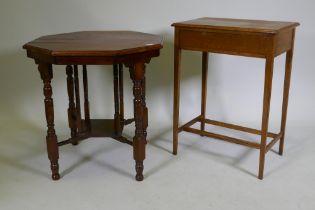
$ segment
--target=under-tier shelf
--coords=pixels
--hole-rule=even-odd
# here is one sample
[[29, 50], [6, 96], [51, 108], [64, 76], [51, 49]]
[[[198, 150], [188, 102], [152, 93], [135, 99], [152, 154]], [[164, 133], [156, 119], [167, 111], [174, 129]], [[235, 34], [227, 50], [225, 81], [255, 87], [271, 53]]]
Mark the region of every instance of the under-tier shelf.
[[126, 143], [132, 145], [132, 141], [121, 135], [124, 125], [128, 125], [134, 121], [134, 119], [130, 119], [124, 120], [122, 124], [121, 128], [122, 129], [115, 132], [115, 120], [113, 119], [91, 119], [89, 122], [83, 119], [81, 121], [81, 128], [79, 132], [78, 132], [76, 136], [60, 142], [58, 142], [58, 146], [69, 144], [75, 141], [79, 142], [92, 137], [109, 137], [121, 142]]

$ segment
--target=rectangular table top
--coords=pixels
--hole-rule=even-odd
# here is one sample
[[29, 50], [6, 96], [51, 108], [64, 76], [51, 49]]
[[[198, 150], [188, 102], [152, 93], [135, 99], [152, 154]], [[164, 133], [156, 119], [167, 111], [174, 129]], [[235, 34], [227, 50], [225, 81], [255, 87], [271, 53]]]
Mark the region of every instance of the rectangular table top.
[[188, 28], [216, 30], [223, 30], [234, 31], [245, 32], [264, 33], [275, 34], [279, 32], [284, 29], [293, 28], [299, 25], [299, 23], [295, 22], [272, 21], [258, 20], [237, 19], [221, 18], [214, 18], [205, 17], [201, 18], [195, 19], [182, 22], [173, 23], [172, 26], [179, 27]]

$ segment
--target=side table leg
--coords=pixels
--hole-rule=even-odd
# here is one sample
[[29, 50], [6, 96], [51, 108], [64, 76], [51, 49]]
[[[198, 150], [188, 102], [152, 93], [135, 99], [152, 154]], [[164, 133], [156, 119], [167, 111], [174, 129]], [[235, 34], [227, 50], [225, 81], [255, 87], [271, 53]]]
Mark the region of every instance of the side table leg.
[[120, 112], [119, 110], [121, 124], [122, 128], [124, 125], [124, 92], [123, 88], [124, 90], [123, 83], [123, 65], [121, 64], [119, 64], [119, 98]]
[[76, 115], [75, 111], [74, 94], [74, 86], [73, 73], [73, 69], [71, 65], [67, 65], [66, 69], [67, 79], [67, 89], [69, 101], [68, 114], [68, 118], [69, 126], [71, 130], [71, 138], [72, 138], [76, 137], [77, 133], [76, 124]]
[[121, 128], [120, 126], [121, 124], [119, 112], [119, 105], [120, 107], [119, 100], [119, 86], [118, 73], [119, 69], [118, 68], [118, 64], [114, 64], [113, 67], [114, 89], [114, 109], [115, 107], [114, 122], [115, 134], [119, 136], [121, 133]]
[[284, 142], [287, 114], [288, 103], [289, 93], [290, 83], [291, 77], [292, 61], [293, 53], [293, 49], [292, 49], [286, 53], [285, 75], [284, 83], [283, 96], [282, 108], [281, 127], [282, 136], [280, 139], [279, 150], [279, 154], [282, 155], [283, 153]]
[[83, 81], [84, 97], [84, 110], [85, 118], [86, 128], [90, 131], [91, 129], [90, 114], [88, 94], [88, 82], [87, 73], [87, 69], [86, 65], [83, 65], [83, 70], [82, 68], [83, 76]]
[[145, 95], [144, 91], [145, 83], [145, 64], [142, 62], [138, 62], [132, 66], [131, 65], [130, 72], [131, 78], [133, 81], [134, 106], [134, 110], [135, 126], [136, 127], [135, 134], [133, 141], [134, 157], [136, 164], [135, 168], [136, 170], [136, 181], [143, 181], [143, 161], [145, 158], [145, 149], [147, 132], [146, 131], [148, 124], [148, 113], [145, 100]]
[[[202, 55], [202, 86], [201, 103], [201, 112], [202, 120], [203, 120], [205, 119], [206, 111], [207, 92], [207, 86], [208, 68], [208, 52], [203, 52]], [[205, 128], [205, 122], [203, 121], [201, 122], [201, 127], [200, 127], [203, 132]], [[201, 136], [203, 136], [202, 134]]]
[[[75, 91], [76, 109], [76, 124], [77, 132], [80, 133], [81, 131], [81, 114], [80, 97], [79, 79], [78, 72], [78, 66], [76, 65], [74, 65], [74, 87]], [[72, 145], [78, 145], [79, 142], [76, 140], [72, 142]]]
[[47, 63], [39, 63], [38, 67], [41, 77], [42, 81], [43, 79], [44, 86], [43, 90], [45, 98], [44, 103], [45, 101], [45, 109], [47, 125], [47, 132], [46, 141], [47, 145], [48, 157], [51, 163], [52, 179], [57, 181], [60, 177], [59, 172], [59, 163], [58, 165], [59, 154], [57, 142], [57, 138], [54, 127], [54, 111], [52, 95], [51, 79], [53, 78], [52, 67], [52, 65]]
[[175, 155], [177, 154], [178, 146], [178, 138], [179, 118], [179, 113], [180, 95], [180, 78], [181, 72], [180, 68], [181, 56], [181, 50], [180, 50], [178, 41], [179, 41], [178, 33], [179, 32], [175, 31], [175, 38], [174, 57], [174, 93], [173, 120], [173, 154]]
[[265, 158], [266, 148], [267, 135], [268, 129], [269, 117], [270, 107], [270, 103], [272, 88], [273, 68], [274, 61], [274, 57], [270, 56], [266, 58], [265, 75], [264, 88], [263, 107], [262, 122], [261, 137], [260, 152], [259, 173], [258, 177], [259, 179], [263, 179], [264, 171]]

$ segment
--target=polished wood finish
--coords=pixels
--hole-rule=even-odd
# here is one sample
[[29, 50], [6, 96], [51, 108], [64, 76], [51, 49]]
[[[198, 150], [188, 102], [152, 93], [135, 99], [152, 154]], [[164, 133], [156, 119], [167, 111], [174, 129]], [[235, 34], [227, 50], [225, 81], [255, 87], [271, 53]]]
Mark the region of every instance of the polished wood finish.
[[123, 79], [123, 65], [121, 64], [119, 64], [119, 113], [120, 117], [121, 125], [124, 125], [124, 97], [123, 92], [124, 94]]
[[161, 37], [155, 35], [130, 31], [83, 31], [81, 32], [77, 32], [53, 35], [44, 36], [34, 40], [24, 45], [24, 49], [28, 49], [28, 53], [39, 53], [43, 55], [47, 55], [53, 58], [68, 56], [70, 57], [75, 56], [90, 56], [104, 56], [108, 57], [137, 54], [150, 51], [158, 50], [162, 48], [162, 41]]
[[[202, 55], [202, 76], [201, 99], [201, 113], [202, 119], [205, 119], [206, 111], [206, 107], [207, 91], [207, 87], [208, 69], [208, 54], [207, 52], [203, 52]], [[201, 124], [200, 129], [202, 131], [204, 131], [205, 127], [205, 122], [203, 121], [199, 124]]]
[[[110, 137], [123, 143], [130, 144], [128, 145], [133, 145], [133, 142], [125, 137], [121, 135], [119, 136], [115, 134], [114, 129], [115, 127], [114, 120], [110, 119], [91, 119], [90, 122], [91, 129], [89, 131], [88, 128], [87, 121], [83, 120], [82, 121], [83, 130], [78, 136], [74, 137], [78, 142], [82, 141], [87, 140], [91, 137]], [[73, 139], [74, 138], [68, 138], [70, 139], [63, 140], [58, 142], [58, 146], [66, 145], [67, 144], [72, 143]], [[132, 119], [127, 119], [129, 120], [125, 120], [125, 124], [123, 125], [127, 125], [135, 121]]]
[[144, 78], [145, 70], [145, 66], [143, 62], [139, 62], [130, 67], [130, 76], [133, 81], [134, 106], [134, 116], [136, 129], [135, 134], [133, 141], [134, 149], [134, 158], [136, 161], [136, 173], [137, 171], [136, 179], [139, 181], [143, 180], [143, 173], [142, 175], [143, 167], [143, 161], [145, 158], [145, 148], [147, 132], [146, 131], [148, 124], [148, 113], [145, 100], [145, 76]]
[[[288, 22], [253, 20], [231, 19], [221, 18], [206, 18], [174, 23], [175, 31], [174, 58], [174, 104], [173, 127], [173, 153], [177, 155], [178, 139], [178, 132], [185, 131], [242, 145], [261, 150], [260, 151], [258, 179], [263, 179], [265, 159], [265, 155], [280, 139], [279, 154], [283, 153], [284, 140], [288, 101], [290, 82], [295, 29], [300, 24], [295, 22]], [[265, 69], [265, 76], [262, 119], [261, 130], [231, 124], [208, 119], [205, 117], [206, 107], [207, 84], [208, 52], [263, 58], [266, 60]], [[180, 76], [181, 50], [202, 51], [202, 83], [201, 106], [201, 115], [179, 127]], [[276, 134], [268, 132], [270, 101], [272, 90], [272, 85], [274, 58], [285, 52], [287, 53], [286, 62], [286, 70], [284, 84], [282, 112], [281, 127], [280, 132]], [[260, 143], [257, 143], [245, 140], [208, 132], [204, 130], [205, 123], [259, 135], [261, 136]], [[200, 130], [190, 127], [197, 122], [201, 122]], [[268, 137], [273, 139], [268, 143]]]
[[278, 142], [281, 137], [282, 139], [283, 133], [281, 132], [275, 136], [270, 143], [266, 146], [266, 150], [265, 151], [266, 153], [272, 148], [274, 144]]
[[83, 65], [83, 71], [82, 69], [83, 75], [83, 80], [84, 96], [84, 107], [85, 121], [87, 125], [87, 129], [89, 130], [91, 129], [90, 122], [90, 111], [89, 107], [88, 90], [88, 82], [87, 69], [86, 65]]
[[[252, 142], [247, 140], [235, 138], [223, 135], [191, 128], [194, 124], [198, 122], [203, 123], [201, 122], [211, 125], [218, 126], [230, 129], [249, 133], [258, 135], [262, 136], [262, 131], [260, 130], [255, 129], [237, 125], [232, 124], [213, 120], [209, 119], [205, 119], [200, 115], [185, 124], [179, 128], [179, 132], [184, 131], [194, 133], [200, 135], [206, 136], [219, 139], [246, 146], [258, 149], [260, 149], [260, 144], [258, 143]], [[277, 134], [269, 132], [267, 132], [267, 137], [273, 138], [272, 139], [272, 141], [267, 145], [266, 152], [270, 150], [273, 145], [282, 137], [282, 132], [281, 132]]]
[[202, 18], [184, 22], [174, 23], [175, 28], [181, 29], [178, 38], [181, 49], [212, 52], [217, 53], [222, 53], [234, 55], [239, 55], [255, 57], [261, 57], [266, 58], [267, 54], [272, 54], [274, 56], [280, 55], [290, 49], [294, 28], [299, 24], [292, 22], [281, 22], [271, 21], [249, 20], [232, 19], [212, 18]]
[[261, 179], [263, 178], [264, 168], [265, 159], [265, 155], [267, 140], [267, 135], [269, 119], [270, 106], [270, 102], [272, 89], [273, 67], [274, 61], [274, 57], [268, 57], [267, 59], [266, 57], [265, 72], [264, 92], [263, 101], [263, 107], [262, 120], [261, 129], [262, 133], [261, 134], [260, 155], [259, 173], [258, 178]]
[[60, 177], [59, 170], [58, 158], [59, 160], [59, 155], [57, 138], [54, 126], [54, 109], [52, 96], [52, 92], [51, 81], [53, 77], [52, 66], [51, 64], [43, 63], [39, 63], [37, 60], [36, 63], [38, 63], [38, 69], [40, 73], [41, 79], [43, 80], [44, 86], [43, 90], [45, 98], [44, 100], [45, 104], [45, 109], [47, 125], [47, 134], [46, 139], [47, 145], [48, 157], [51, 163], [52, 179], [57, 181]]
[[[146, 131], [148, 124], [148, 113], [145, 101], [145, 65], [150, 62], [151, 58], [159, 56], [160, 50], [162, 47], [162, 38], [158, 36], [138, 32], [126, 31], [86, 31], [63, 34], [52, 35], [41, 37], [24, 45], [23, 48], [27, 50], [27, 56], [34, 59], [38, 65], [39, 72], [44, 83], [45, 109], [48, 129], [47, 134], [47, 144], [48, 156], [51, 163], [52, 177], [54, 181], [60, 179], [58, 162], [59, 154], [58, 146], [70, 144], [75, 145], [82, 141], [91, 137], [110, 137], [120, 142], [128, 144], [133, 146], [136, 172], [136, 180], [140, 181], [143, 180], [143, 162], [145, 158]], [[113, 65], [114, 81], [114, 100], [115, 110], [114, 119], [90, 119], [90, 113], [88, 93], [87, 64], [95, 65], [102, 64]], [[59, 64], [66, 65], [67, 83], [68, 96], [69, 100], [68, 115], [69, 126], [71, 131], [71, 138], [58, 142], [54, 127], [54, 113], [51, 82], [52, 76], [52, 64]], [[130, 71], [130, 75], [133, 82], [134, 106], [134, 119], [124, 119], [123, 84], [123, 65], [127, 66]], [[79, 78], [78, 65], [82, 65], [83, 86], [84, 94], [84, 119], [82, 119], [81, 114]], [[135, 135], [132, 141], [121, 135], [124, 126], [135, 121]]]
[[69, 126], [71, 130], [71, 137], [73, 138], [77, 135], [76, 116], [76, 111], [74, 99], [74, 84], [73, 73], [73, 69], [71, 65], [67, 65], [66, 69], [67, 79], [67, 87], [69, 100], [68, 117]]
[[[81, 132], [81, 113], [80, 96], [79, 78], [78, 73], [78, 66], [76, 65], [74, 65], [74, 80], [75, 98], [76, 104], [75, 108], [76, 122], [75, 122], [76, 124], [77, 132]], [[77, 145], [78, 143], [75, 138], [72, 143], [73, 145]]]
[[201, 120], [202, 116], [200, 115], [196, 117], [190, 121], [186, 123], [177, 129], [179, 133], [180, 132], [184, 130], [184, 128], [188, 128], [194, 124], [199, 121], [201, 122]]
[[118, 65], [116, 64], [114, 64], [113, 67], [114, 89], [114, 106], [115, 112], [114, 116], [115, 124], [115, 132], [118, 136], [119, 135], [122, 129], [121, 128], [120, 116], [119, 111], [119, 91], [118, 74]]
[[219, 18], [204, 17], [196, 19], [181, 22], [173, 23], [172, 26], [180, 28], [185, 28], [205, 30], [213, 30], [215, 31], [220, 30], [228, 32], [228, 33], [233, 32], [238, 32], [242, 33], [246, 32], [264, 34], [275, 34], [279, 33], [284, 30], [290, 28], [294, 28], [299, 25], [299, 23], [293, 22], [274, 21], [258, 20], [241, 19]]
[[180, 86], [180, 79], [181, 71], [180, 67], [181, 61], [181, 52], [179, 42], [179, 30], [175, 28], [175, 32], [174, 49], [174, 93], [173, 120], [173, 154], [175, 155], [177, 154], [178, 146], [178, 136], [179, 128], [178, 130], [179, 124], [178, 120], [179, 118], [179, 114]]
[[227, 141], [228, 142], [237, 144], [247, 146], [253, 148], [259, 148], [260, 145], [257, 143], [244, 140], [237, 138], [231, 137], [224, 135], [204, 131], [193, 128], [188, 127], [184, 127], [184, 131], [200, 135], [206, 136], [211, 138], [215, 138], [221, 140]]
[[291, 78], [292, 62], [294, 46], [294, 41], [295, 33], [293, 33], [292, 37], [291, 48], [286, 54], [285, 73], [284, 85], [283, 94], [282, 110], [281, 125], [281, 129], [282, 135], [280, 140], [279, 149], [279, 154], [282, 155], [283, 155], [284, 140], [285, 134], [286, 122], [287, 116], [287, 112], [289, 95], [289, 91]]
[[[256, 129], [246, 127], [233, 124], [229, 123], [222, 122], [214, 120], [208, 119], [201, 119], [201, 121], [203, 121], [208, 124], [219, 126], [231, 129], [245, 132], [258, 135], [261, 135], [261, 131]], [[276, 135], [276, 134], [269, 132], [267, 132], [267, 136], [270, 137], [275, 137]]]

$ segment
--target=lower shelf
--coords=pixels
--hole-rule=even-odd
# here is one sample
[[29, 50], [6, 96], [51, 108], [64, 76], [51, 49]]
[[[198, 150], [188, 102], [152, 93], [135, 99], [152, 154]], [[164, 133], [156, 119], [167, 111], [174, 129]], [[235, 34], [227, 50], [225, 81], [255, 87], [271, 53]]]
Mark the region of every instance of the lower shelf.
[[83, 130], [78, 134], [80, 135], [87, 135], [90, 137], [111, 137], [115, 136], [114, 124], [114, 120], [112, 119], [92, 119], [94, 120], [90, 120], [91, 130], [89, 130], [87, 124], [85, 120], [82, 120], [81, 122]]
[[[73, 140], [82, 141], [89, 138], [94, 137], [109, 137], [119, 141], [123, 143], [126, 143], [132, 145], [132, 141], [120, 135], [122, 131], [118, 131], [118, 134], [115, 133], [115, 123], [114, 119], [92, 119], [88, 122], [90, 122], [90, 127], [87, 121], [83, 120], [81, 120], [81, 128], [76, 137], [70, 138], [66, 140], [59, 142], [58, 141], [58, 146], [66, 145], [67, 144], [72, 143]], [[123, 126], [131, 123], [135, 120], [131, 119], [127, 119], [129, 120], [124, 120], [124, 122], [122, 126], [121, 126], [123, 130]]]

